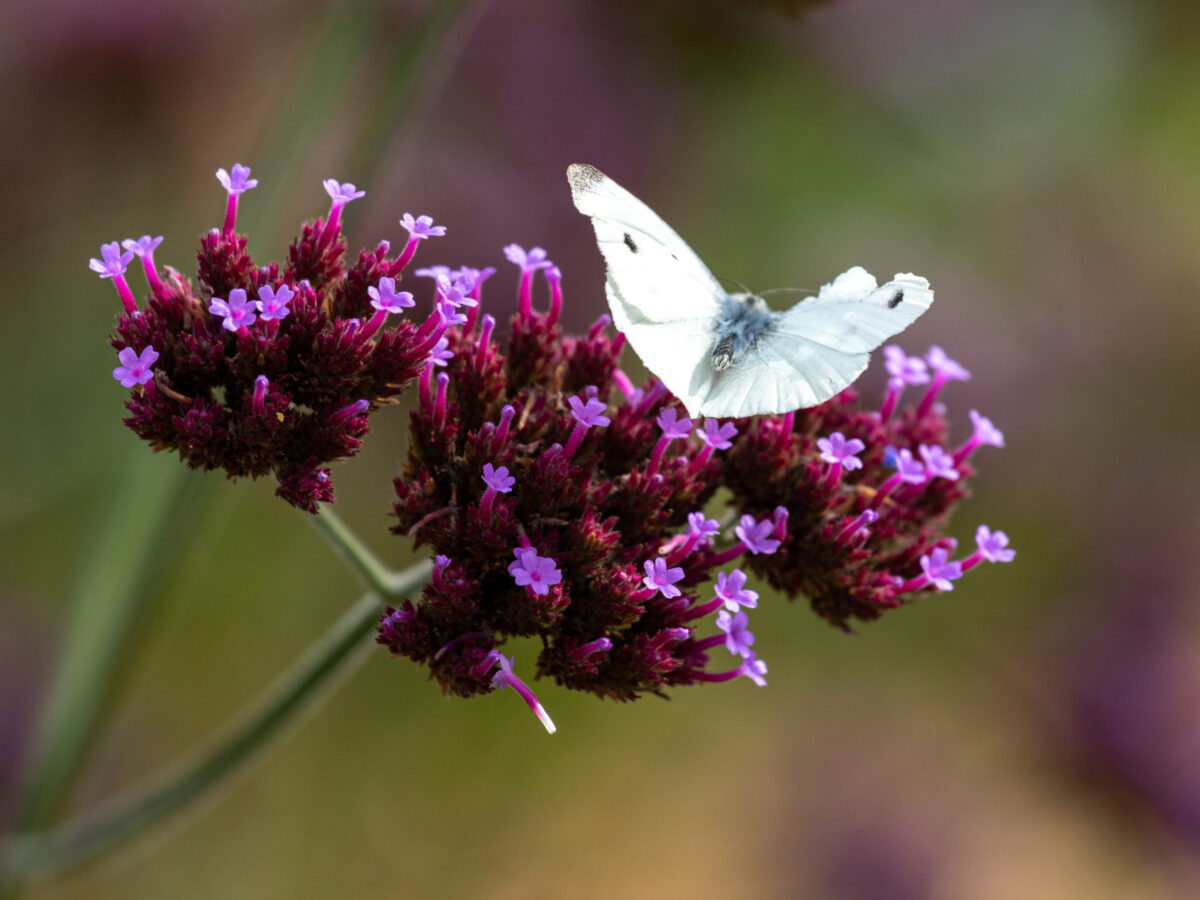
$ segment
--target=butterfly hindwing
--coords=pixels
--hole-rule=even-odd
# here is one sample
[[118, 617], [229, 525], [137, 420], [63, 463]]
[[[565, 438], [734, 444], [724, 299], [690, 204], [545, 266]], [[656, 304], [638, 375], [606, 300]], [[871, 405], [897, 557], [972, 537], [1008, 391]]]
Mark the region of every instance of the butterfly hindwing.
[[854, 267], [823, 287], [816, 297], [803, 300], [782, 315], [777, 328], [779, 333], [818, 343], [834, 351], [853, 353], [869, 352], [914, 322], [932, 304], [933, 294], [926, 279], [910, 274], [897, 274], [892, 281], [877, 287], [874, 278], [861, 267]]

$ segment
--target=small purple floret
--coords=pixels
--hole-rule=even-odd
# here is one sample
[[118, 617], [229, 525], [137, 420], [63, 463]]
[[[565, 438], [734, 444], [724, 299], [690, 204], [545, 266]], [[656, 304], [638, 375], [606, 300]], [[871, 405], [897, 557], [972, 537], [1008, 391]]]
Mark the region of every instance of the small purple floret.
[[758, 686], [766, 686], [767, 684], [765, 676], [768, 670], [765, 662], [759, 659], [752, 653], [748, 658], [745, 658], [737, 673], [749, 678]]
[[547, 254], [543, 248], [536, 246], [527, 251], [519, 245], [514, 243], [503, 248], [503, 252], [509, 261], [519, 266], [523, 273], [550, 267], [553, 263], [546, 258]]
[[353, 183], [340, 183], [334, 179], [326, 179], [322, 184], [335, 205], [343, 205], [354, 200], [365, 196], [365, 191], [358, 191]]
[[696, 431], [702, 441], [714, 450], [725, 450], [732, 446], [731, 439], [737, 435], [738, 431], [733, 421], [722, 424], [716, 419], [706, 419], [702, 430]]
[[749, 552], [756, 555], [761, 554], [774, 554], [778, 549], [781, 542], [772, 537], [775, 529], [775, 523], [770, 519], [765, 519], [760, 522], [756, 521], [752, 515], [747, 514], [742, 516], [738, 524], [735, 528], [735, 534]]
[[953, 591], [952, 581], [961, 577], [963, 573], [961, 563], [949, 560], [950, 550], [944, 547], [938, 547], [933, 550], [931, 554], [921, 556], [920, 564], [927, 580], [935, 586], [940, 591]]
[[122, 241], [122, 245], [126, 250], [131, 251], [139, 258], [144, 258], [153, 254], [154, 250], [163, 242], [163, 236], [152, 237], [149, 235], [144, 235], [138, 239], [126, 239]]
[[509, 565], [508, 570], [518, 586], [528, 586], [535, 595], [548, 595], [551, 586], [562, 582], [562, 575], [553, 559], [539, 556], [535, 548], [517, 548], [513, 551], [517, 561]]
[[840, 465], [845, 469], [849, 471], [861, 468], [864, 463], [856, 456], [865, 449], [865, 443], [857, 438], [846, 439], [842, 432], [834, 432], [828, 438], [822, 437], [817, 440], [817, 446], [821, 451], [820, 458], [827, 463]]
[[1016, 551], [1012, 549], [1008, 549], [1009, 539], [1005, 533], [1001, 531], [992, 532], [987, 525], [980, 525], [977, 530], [976, 539], [979, 554], [990, 562], [999, 563], [1006, 563], [1015, 559]]
[[739, 609], [736, 613], [731, 613], [727, 610], [723, 609], [718, 612], [716, 619], [716, 626], [727, 635], [726, 642], [727, 649], [733, 654], [748, 657], [753, 656], [752, 646], [755, 641], [755, 636], [748, 630], [748, 617], [745, 611]]
[[498, 666], [497, 670], [492, 678], [491, 686], [498, 690], [510, 687], [514, 689], [528, 705], [550, 734], [555, 734], [556, 727], [548, 714], [531, 690], [513, 671], [514, 657], [504, 657], [498, 650], [492, 650], [489, 654], [489, 660], [493, 660]]
[[236, 332], [240, 327], [252, 325], [256, 320], [255, 303], [247, 301], [245, 289], [235, 288], [230, 291], [228, 302], [214, 297], [210, 303], [209, 311], [213, 315], [223, 317], [222, 327], [231, 332]]
[[370, 304], [373, 308], [389, 313], [401, 313], [404, 309], [414, 306], [415, 302], [411, 293], [406, 291], [396, 292], [395, 287], [395, 279], [388, 277], [381, 277], [378, 286], [368, 286], [367, 291], [370, 300]]
[[464, 306], [475, 307], [479, 302], [469, 295], [474, 286], [469, 277], [465, 277], [460, 274], [456, 274], [451, 277], [438, 279], [437, 288], [438, 297], [456, 308]]
[[958, 380], [965, 381], [970, 379], [970, 372], [954, 360], [950, 358], [940, 346], [932, 345], [926, 356], [929, 365], [943, 380]]
[[113, 278], [124, 275], [128, 265], [133, 259], [135, 254], [134, 250], [126, 250], [123, 254], [119, 245], [116, 241], [101, 245], [102, 259], [92, 258], [89, 262], [89, 268], [98, 274], [103, 279]]
[[586, 404], [574, 395], [567, 399], [572, 415], [579, 423], [586, 427], [601, 426], [606, 426], [610, 424], [611, 419], [603, 414], [607, 407], [603, 402], [597, 399], [588, 399]]
[[414, 275], [421, 277], [428, 277], [436, 280], [447, 279], [451, 277], [452, 271], [449, 266], [443, 265], [436, 265], [414, 270]]
[[291, 311], [287, 305], [296, 294], [287, 284], [283, 284], [277, 290], [268, 285], [261, 286], [258, 291], [259, 298], [257, 305], [261, 318], [266, 321], [281, 320], [287, 317]]
[[447, 227], [434, 225], [432, 218], [427, 215], [420, 215], [414, 219], [411, 213], [406, 212], [399, 221], [402, 227], [409, 232], [411, 239], [422, 240], [432, 236], [445, 236]]
[[257, 186], [258, 181], [249, 177], [251, 171], [249, 167], [239, 164], [233, 164], [232, 173], [228, 173], [224, 168], [219, 168], [216, 173], [217, 179], [231, 196], [238, 195]]
[[113, 369], [113, 377], [121, 383], [123, 387], [130, 388], [138, 384], [145, 384], [154, 376], [151, 367], [160, 356], [151, 346], [147, 346], [139, 355], [131, 348], [127, 347], [118, 352], [118, 359], [121, 365]]
[[901, 384], [915, 385], [929, 383], [930, 377], [926, 361], [917, 356], [909, 356], [897, 345], [889, 345], [883, 348], [886, 369], [891, 378], [900, 380]]
[[736, 611], [742, 607], [751, 608], [756, 608], [759, 594], [752, 590], [743, 588], [747, 581], [747, 575], [741, 570], [735, 568], [730, 574], [723, 572], [718, 573], [715, 589], [715, 594], [723, 603], [726, 609], [730, 611]]
[[680, 418], [677, 409], [673, 407], [668, 407], [661, 412], [656, 420], [663, 433], [663, 437], [667, 439], [687, 438], [690, 434], [692, 427], [692, 421], [686, 417]]
[[483, 467], [483, 480], [488, 489], [503, 493], [509, 493], [515, 484], [515, 478], [510, 475], [507, 466], [493, 467], [492, 463], [486, 463]]
[[646, 588], [659, 591], [664, 597], [669, 599], [680, 596], [682, 592], [673, 585], [684, 578], [684, 570], [679, 567], [672, 567], [668, 568], [666, 560], [659, 556], [654, 561], [646, 560], [643, 565], [646, 576], [643, 580], [643, 584]]
[[715, 537], [720, 534], [720, 526], [717, 520], [708, 518], [701, 512], [688, 513], [688, 526], [691, 533], [702, 539]]
[[953, 481], [959, 478], [960, 474], [955, 466], [953, 457], [939, 446], [930, 446], [920, 443], [918, 450], [923, 460], [928, 478], [941, 477]]
[[897, 469], [897, 474], [901, 481], [913, 484], [923, 484], [927, 479], [924, 464], [914, 458], [911, 450], [901, 449], [894, 452], [893, 462]]
[[449, 341], [446, 337], [441, 337], [436, 343], [427, 358], [427, 362], [435, 366], [443, 367], [447, 366], [448, 361], [453, 358], [454, 354], [448, 349]]
[[971, 409], [969, 414], [973, 427], [973, 440], [976, 445], [985, 444], [1001, 448], [1005, 447], [1004, 435], [988, 418], [983, 416], [977, 410]]

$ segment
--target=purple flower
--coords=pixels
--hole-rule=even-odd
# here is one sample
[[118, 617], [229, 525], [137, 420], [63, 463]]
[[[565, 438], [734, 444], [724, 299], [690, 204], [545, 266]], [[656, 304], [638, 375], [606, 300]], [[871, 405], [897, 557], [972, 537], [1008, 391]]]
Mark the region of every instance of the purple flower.
[[755, 641], [754, 634], [748, 630], [748, 616], [742, 609], [732, 614], [727, 610], [723, 609], [717, 613], [716, 621], [717, 627], [727, 635], [726, 646], [732, 654], [748, 657], [753, 656], [754, 652], [751, 648]]
[[451, 560], [448, 556], [441, 554], [435, 555], [435, 566], [438, 568], [443, 569], [450, 564]]
[[673, 585], [684, 577], [684, 570], [679, 567], [668, 568], [666, 560], [658, 556], [654, 561], [646, 560], [643, 565], [646, 576], [643, 580], [643, 584], [647, 589], [659, 591], [664, 597], [669, 599], [680, 596], [682, 592]]
[[427, 359], [428, 364], [441, 367], [445, 367], [448, 361], [453, 358], [454, 354], [448, 349], [449, 342], [446, 337], [441, 337], [431, 350]]
[[965, 381], [970, 379], [969, 371], [948, 356], [940, 346], [932, 345], [926, 356], [929, 364], [938, 374], [942, 380], [960, 380]]
[[893, 453], [893, 461], [897, 469], [897, 476], [901, 481], [918, 485], [923, 484], [927, 478], [923, 463], [914, 459], [911, 450], [901, 449]]
[[478, 269], [467, 266], [462, 266], [453, 272], [453, 277], [469, 283], [474, 287], [481, 284], [496, 273], [496, 268], [488, 266], [482, 269]]
[[550, 267], [552, 263], [546, 257], [546, 252], [543, 248], [535, 246], [527, 252], [519, 245], [514, 243], [503, 248], [503, 252], [509, 261], [519, 266], [523, 273]]
[[924, 461], [927, 478], [941, 477], [953, 481], [959, 478], [960, 474], [955, 465], [953, 457], [939, 446], [930, 446], [921, 443], [918, 448], [920, 455]]
[[437, 304], [437, 312], [446, 327], [460, 326], [466, 324], [468, 320], [465, 314], [458, 312], [458, 309], [450, 302], [443, 300], [439, 300]]
[[492, 678], [491, 686], [498, 690], [511, 687], [522, 697], [549, 733], [554, 734], [556, 730], [555, 725], [542, 705], [533, 693], [513, 671], [514, 657], [506, 657], [497, 650], [491, 650], [488, 659], [495, 662], [498, 667]]
[[1016, 550], [1008, 549], [1009, 539], [1005, 533], [1001, 531], [992, 532], [987, 525], [980, 525], [977, 530], [976, 537], [978, 552], [983, 558], [995, 563], [1006, 563], [1012, 561], [1016, 554]]
[[961, 562], [949, 561], [950, 550], [944, 547], [938, 547], [933, 550], [931, 554], [920, 556], [920, 565], [924, 573], [927, 583], [931, 583], [941, 591], [953, 591], [952, 581], [963, 576]]
[[331, 198], [334, 205], [343, 206], [347, 203], [364, 196], [366, 191], [358, 191], [353, 183], [340, 183], [334, 179], [326, 179], [323, 183], [324, 188]]
[[817, 445], [821, 452], [820, 457], [823, 461], [840, 466], [849, 471], [861, 468], [864, 463], [856, 456], [866, 448], [864, 442], [856, 438], [846, 439], [842, 432], [834, 432], [827, 438], [821, 438], [817, 439]]
[[236, 332], [240, 327], [252, 325], [257, 318], [254, 312], [255, 304], [247, 301], [245, 289], [237, 288], [230, 291], [228, 302], [215, 298], [210, 301], [209, 313], [223, 318], [222, 327], [231, 332]]
[[733, 421], [721, 424], [719, 420], [713, 419], [706, 419], [702, 430], [696, 432], [701, 440], [714, 450], [725, 450], [732, 446], [731, 439], [737, 435], [738, 431]]
[[757, 522], [752, 515], [747, 514], [742, 516], [739, 523], [735, 528], [735, 534], [749, 552], [756, 555], [761, 554], [773, 554], [778, 550], [781, 541], [772, 537], [775, 529], [775, 524], [770, 518]]
[[985, 444], [1001, 448], [1005, 446], [1003, 433], [993, 425], [990, 419], [983, 416], [976, 410], [972, 409], [969, 414], [973, 427], [973, 442], [975, 446]]
[[121, 365], [113, 369], [113, 377], [121, 383], [123, 387], [130, 388], [137, 384], [145, 384], [154, 376], [151, 367], [160, 356], [149, 344], [139, 355], [131, 348], [127, 347], [118, 352], [118, 358]]
[[694, 512], [688, 514], [688, 525], [690, 533], [702, 539], [715, 537], [720, 534], [720, 526], [718, 520], [707, 518], [703, 512]]
[[89, 262], [89, 267], [103, 279], [113, 278], [124, 275], [128, 265], [134, 257], [135, 253], [132, 249], [122, 253], [120, 245], [116, 241], [101, 245], [102, 259], [92, 258]]
[[747, 576], [742, 570], [735, 568], [730, 574], [723, 572], [718, 573], [715, 589], [715, 594], [724, 604], [726, 609], [730, 611], [736, 611], [742, 607], [753, 609], [757, 607], [759, 594], [755, 591], [743, 588], [747, 580]]
[[457, 308], [464, 306], [469, 306], [473, 307], [478, 305], [478, 301], [468, 295], [473, 286], [469, 281], [461, 276], [454, 276], [453, 282], [450, 278], [439, 278], [437, 284], [437, 292], [440, 299]]
[[277, 290], [268, 285], [261, 286], [258, 291], [259, 299], [256, 304], [262, 319], [267, 321], [280, 320], [287, 317], [291, 311], [287, 305], [295, 295], [293, 291], [287, 284], [283, 284]]
[[519, 548], [513, 550], [517, 560], [509, 565], [508, 570], [518, 586], [528, 586], [535, 595], [547, 595], [552, 585], [559, 584], [562, 580], [562, 575], [553, 559], [539, 556], [535, 548]]
[[743, 675], [749, 678], [758, 686], [767, 686], [765, 676], [768, 670], [766, 663], [759, 659], [753, 653], [745, 659], [738, 670], [738, 674]]
[[504, 466], [496, 468], [490, 463], [486, 463], [483, 467], [483, 480], [488, 489], [503, 493], [510, 492], [515, 484], [515, 478], [510, 476], [508, 468]]
[[692, 422], [688, 417], [679, 418], [678, 410], [674, 407], [668, 407], [661, 412], [656, 420], [663, 433], [664, 438], [671, 440], [679, 438], [686, 438], [691, 434]]
[[611, 419], [603, 414], [607, 408], [603, 402], [597, 399], [588, 399], [586, 404], [575, 396], [570, 396], [567, 401], [573, 416], [583, 427], [604, 426], [610, 425]]
[[916, 356], [909, 357], [898, 345], [889, 345], [883, 348], [886, 369], [891, 378], [898, 379], [904, 384], [914, 385], [928, 383], [930, 378], [926, 361]]
[[238, 195], [257, 186], [258, 181], [249, 177], [251, 171], [249, 167], [239, 164], [234, 164], [232, 168], [232, 174], [226, 172], [225, 168], [219, 168], [216, 173], [217, 179], [231, 196]]
[[427, 215], [421, 215], [415, 218], [411, 214], [406, 212], [398, 222], [410, 233], [410, 239], [422, 240], [432, 236], [445, 236], [447, 227], [434, 225], [431, 217]]
[[154, 251], [163, 241], [163, 236], [158, 236], [153, 238], [149, 235], [144, 235], [138, 239], [126, 239], [122, 241], [122, 245], [126, 250], [130, 251], [139, 258], [145, 258], [152, 255]]
[[377, 310], [389, 313], [401, 313], [403, 309], [412, 307], [416, 304], [410, 292], [404, 291], [397, 293], [395, 289], [395, 279], [388, 277], [381, 277], [378, 286], [368, 286], [367, 291], [370, 298], [370, 305]]
[[428, 277], [436, 280], [447, 279], [451, 277], [452, 271], [449, 266], [441, 265], [435, 265], [415, 270], [414, 275], [421, 277]]

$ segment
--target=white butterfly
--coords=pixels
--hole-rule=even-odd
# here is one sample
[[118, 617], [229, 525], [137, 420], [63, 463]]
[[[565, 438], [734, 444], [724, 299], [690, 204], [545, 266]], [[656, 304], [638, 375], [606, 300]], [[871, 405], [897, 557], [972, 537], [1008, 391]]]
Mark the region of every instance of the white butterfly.
[[608, 268], [606, 291], [615, 324], [648, 368], [683, 402], [690, 416], [735, 417], [786, 412], [823, 403], [853, 382], [867, 368], [870, 351], [912, 323], [933, 303], [933, 293], [926, 278], [904, 273], [880, 287], [867, 271], [856, 265], [786, 312], [772, 312], [761, 298], [744, 293], [728, 294], [685, 242], [646, 205], [591, 165], [572, 164], [567, 172], [575, 206], [591, 219]]

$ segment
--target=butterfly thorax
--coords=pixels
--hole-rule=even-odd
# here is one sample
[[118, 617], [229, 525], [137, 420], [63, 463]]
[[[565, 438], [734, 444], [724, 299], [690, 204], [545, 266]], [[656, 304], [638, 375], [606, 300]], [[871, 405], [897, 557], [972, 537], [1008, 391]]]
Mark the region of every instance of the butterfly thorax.
[[761, 297], [745, 293], [729, 294], [723, 299], [721, 313], [714, 326], [715, 341], [711, 358], [713, 368], [720, 372], [734, 363], [764, 335], [770, 331], [776, 317]]

